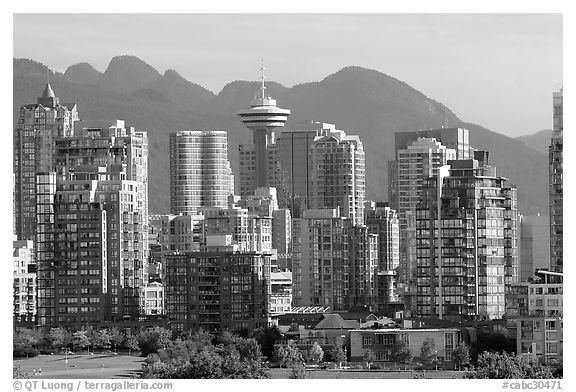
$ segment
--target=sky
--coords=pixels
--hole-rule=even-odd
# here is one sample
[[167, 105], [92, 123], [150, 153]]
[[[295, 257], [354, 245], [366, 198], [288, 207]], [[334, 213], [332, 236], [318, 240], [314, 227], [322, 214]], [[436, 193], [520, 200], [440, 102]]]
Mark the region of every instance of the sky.
[[552, 92], [563, 86], [563, 14], [360, 14], [339, 14], [13, 14], [13, 57], [34, 59], [56, 71], [63, 72], [72, 64], [87, 62], [103, 73], [113, 57], [124, 54], [135, 55], [161, 72], [173, 68], [186, 79], [217, 93], [228, 83], [237, 80], [259, 80], [262, 58], [266, 68], [266, 78], [290, 87], [296, 84], [320, 80], [346, 66], [355, 65], [376, 70], [399, 79], [450, 108], [463, 121], [476, 123], [513, 138], [552, 128]]

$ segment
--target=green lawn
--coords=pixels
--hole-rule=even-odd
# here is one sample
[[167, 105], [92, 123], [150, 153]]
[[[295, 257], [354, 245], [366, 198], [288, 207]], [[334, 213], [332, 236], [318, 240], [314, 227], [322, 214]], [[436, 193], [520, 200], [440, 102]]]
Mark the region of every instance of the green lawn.
[[[14, 360], [14, 364], [20, 365], [23, 370], [32, 373], [33, 369], [42, 369], [42, 375], [37, 374], [31, 378], [53, 379], [57, 378], [66, 379], [80, 379], [131, 378], [141, 369], [141, 365], [144, 360], [144, 357], [122, 355], [113, 356], [94, 354], [96, 355], [80, 355], [68, 356], [68, 363], [66, 364], [64, 355], [43, 355], [28, 359]], [[307, 378], [314, 379], [413, 379], [415, 374], [422, 375], [426, 378], [436, 378], [443, 379], [462, 378], [463, 372], [441, 370], [437, 371], [432, 370], [424, 372], [420, 371], [391, 371], [371, 370], [373, 371], [351, 369], [345, 370], [331, 369], [327, 370], [307, 370]], [[290, 369], [271, 368], [267, 370], [272, 379], [289, 379]]]
[[[22, 370], [30, 372], [31, 375], [36, 368], [37, 374], [34, 378], [44, 378], [48, 379], [53, 378], [73, 379], [86, 378], [100, 379], [107, 378], [131, 378], [135, 373], [141, 369], [141, 364], [145, 358], [134, 356], [124, 356], [126, 355], [112, 356], [95, 354], [93, 355], [80, 355], [68, 356], [68, 363], [66, 363], [64, 355], [41, 355], [33, 358], [14, 360], [13, 363], [21, 366]], [[41, 376], [37, 373], [40, 368], [42, 371]]]
[[[424, 378], [446, 379], [463, 378], [463, 372], [442, 370], [436, 371], [433, 370], [424, 372], [420, 371], [386, 371], [374, 370], [370, 371], [364, 370], [343, 370], [339, 371], [334, 368], [329, 370], [313, 370], [307, 371], [307, 378], [314, 379], [413, 379], [415, 374], [421, 375], [424, 374]], [[272, 379], [289, 379], [290, 369], [280, 369], [275, 368], [267, 370]]]

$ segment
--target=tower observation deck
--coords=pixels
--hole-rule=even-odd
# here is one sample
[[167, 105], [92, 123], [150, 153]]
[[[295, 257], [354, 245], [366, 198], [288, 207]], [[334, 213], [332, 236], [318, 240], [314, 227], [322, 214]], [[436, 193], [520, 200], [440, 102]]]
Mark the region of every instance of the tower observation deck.
[[255, 147], [256, 187], [264, 187], [269, 186], [268, 181], [268, 175], [267, 148], [269, 144], [273, 143], [274, 137], [273, 129], [284, 126], [290, 114], [290, 110], [277, 107], [275, 100], [265, 94], [265, 79], [264, 72], [265, 68], [262, 66], [261, 86], [260, 97], [257, 96], [252, 100], [250, 109], [239, 111], [237, 114], [246, 126], [253, 131], [253, 143]]

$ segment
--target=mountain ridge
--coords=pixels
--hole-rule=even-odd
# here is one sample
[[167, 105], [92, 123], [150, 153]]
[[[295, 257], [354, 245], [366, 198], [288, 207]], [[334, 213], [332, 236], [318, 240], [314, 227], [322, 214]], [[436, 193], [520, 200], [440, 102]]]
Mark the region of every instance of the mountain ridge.
[[[367, 154], [367, 199], [387, 200], [388, 160], [394, 159], [394, 133], [451, 126], [469, 127], [472, 146], [490, 150], [492, 163], [497, 166], [499, 175], [508, 177], [519, 186], [520, 207], [525, 214], [547, 211], [547, 157], [526, 146], [522, 141], [511, 138], [478, 125], [464, 122], [447, 107], [405, 83], [379, 71], [350, 65], [320, 80], [287, 87], [272, 81], [266, 82], [267, 94], [277, 100], [277, 106], [292, 110], [287, 127], [303, 120], [321, 121], [335, 124], [337, 128], [360, 136]], [[255, 95], [259, 93], [260, 81], [238, 81], [229, 82], [217, 95], [196, 83], [188, 81], [174, 70], [167, 70], [163, 75], [138, 58], [122, 58], [117, 74], [132, 74], [127, 83], [114, 91], [100, 79], [94, 84], [81, 84], [69, 75], [50, 72], [50, 81], [56, 93], [62, 101], [77, 101], [80, 119], [90, 120], [121, 118], [141, 129], [149, 131], [150, 157], [150, 210], [154, 212], [168, 212], [169, 196], [168, 133], [184, 129], [224, 129], [228, 131], [230, 163], [238, 179], [238, 143], [251, 143], [251, 134], [236, 116], [236, 112], [247, 107]], [[33, 60], [14, 59], [14, 128], [20, 105], [35, 102], [46, 84], [46, 66]], [[141, 80], [134, 75], [143, 75]]]

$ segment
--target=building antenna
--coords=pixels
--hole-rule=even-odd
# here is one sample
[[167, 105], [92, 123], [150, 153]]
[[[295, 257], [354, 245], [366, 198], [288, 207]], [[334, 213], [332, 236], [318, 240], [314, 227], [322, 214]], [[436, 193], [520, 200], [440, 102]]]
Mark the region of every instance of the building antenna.
[[265, 98], [265, 75], [264, 73], [265, 69], [264, 65], [264, 61], [262, 58], [261, 67], [261, 88], [262, 100], [266, 99]]

